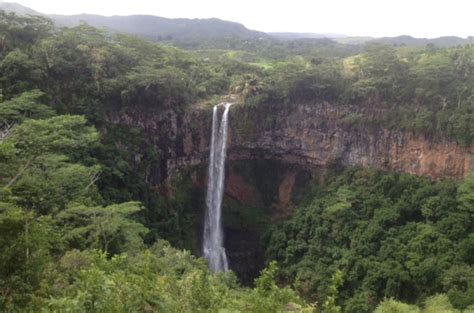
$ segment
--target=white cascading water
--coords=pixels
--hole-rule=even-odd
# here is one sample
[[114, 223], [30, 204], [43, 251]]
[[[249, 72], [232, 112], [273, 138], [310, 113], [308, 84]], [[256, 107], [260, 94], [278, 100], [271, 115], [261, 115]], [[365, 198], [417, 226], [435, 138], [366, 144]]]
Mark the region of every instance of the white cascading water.
[[[231, 103], [225, 103], [214, 106], [213, 110], [212, 125], [212, 134], [209, 160], [208, 181], [206, 201], [207, 209], [205, 217], [203, 240], [203, 255], [208, 262], [209, 268], [214, 272], [228, 271], [228, 262], [223, 243], [224, 239], [221, 218], [221, 209], [223, 197], [225, 172], [226, 147], [227, 141], [228, 115]], [[220, 123], [218, 120], [218, 106], [223, 104], [225, 108]]]

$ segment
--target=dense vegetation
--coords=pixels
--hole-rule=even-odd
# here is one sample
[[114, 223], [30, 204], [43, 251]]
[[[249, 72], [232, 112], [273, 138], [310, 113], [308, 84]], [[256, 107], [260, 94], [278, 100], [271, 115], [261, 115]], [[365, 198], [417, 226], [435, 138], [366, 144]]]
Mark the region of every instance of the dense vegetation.
[[[124, 127], [115, 119], [168, 110], [181, 114], [188, 106], [211, 104], [230, 92], [237, 94], [245, 105], [331, 102], [338, 106], [352, 104], [379, 115], [357, 115], [350, 120], [354, 127], [371, 123], [453, 138], [469, 147], [474, 139], [474, 47], [468, 46], [447, 49], [394, 47], [380, 45], [346, 46], [327, 40], [306, 40], [281, 43], [250, 41], [245, 47], [211, 43], [205, 49], [188, 52], [118, 34], [112, 35], [84, 24], [73, 28], [56, 29], [43, 17], [21, 17], [0, 12], [0, 248], [0, 310], [5, 311], [200, 311], [235, 310], [261, 312], [322, 309], [326, 312], [365, 312], [387, 297], [430, 308], [452, 306], [462, 309], [473, 303], [472, 263], [474, 256], [472, 225], [474, 189], [473, 175], [460, 184], [453, 182], [433, 183], [410, 176], [351, 169], [328, 175], [325, 185], [317, 185], [295, 214], [268, 233], [267, 267], [251, 289], [240, 287], [234, 275], [210, 275], [203, 261], [169, 246], [163, 238], [179, 248], [188, 247], [194, 203], [186, 181], [175, 181], [173, 197], [159, 194], [156, 187], [162, 180], [150, 171], [159, 168], [166, 152], [151, 144], [140, 126]], [[411, 306], [388, 298], [376, 309], [385, 313], [392, 306]], [[275, 277], [279, 283], [292, 284], [297, 291], [275, 284]], [[224, 50], [216, 48], [243, 48], [239, 50]]]
[[455, 307], [463, 309], [474, 303], [473, 232], [473, 201], [474, 175], [469, 176], [460, 186], [448, 181], [433, 183], [420, 178], [401, 174], [382, 174], [371, 170], [349, 169], [341, 173], [335, 170], [327, 175], [324, 185], [317, 185], [304, 203], [295, 212], [291, 218], [275, 225], [269, 235], [267, 249], [268, 259], [276, 259], [280, 265], [279, 275], [284, 282], [291, 282], [300, 293], [310, 299], [322, 303], [329, 295], [332, 275], [338, 271], [342, 277], [337, 300], [344, 306], [344, 312], [370, 312], [383, 298], [394, 298], [413, 303], [420, 303], [430, 296], [444, 292]]
[[[109, 38], [106, 34], [85, 25], [75, 29], [54, 30], [44, 18], [23, 18], [2, 14], [1, 78], [2, 100], [0, 107], [0, 185], [0, 245], [2, 252], [0, 259], [0, 311], [73, 311], [104, 312], [157, 311], [168, 312], [207, 311], [222, 308], [259, 312], [280, 310], [287, 306], [303, 310], [305, 305], [291, 289], [276, 287], [273, 277], [276, 267], [272, 265], [257, 279], [255, 289], [240, 289], [233, 274], [211, 276], [204, 263], [188, 253], [172, 249], [166, 242], [156, 240], [156, 233], [151, 234], [146, 247], [144, 241], [153, 220], [147, 217], [156, 213], [165, 224], [171, 221], [150, 208], [147, 214], [140, 202], [124, 201], [133, 198], [148, 201], [129, 177], [132, 171], [117, 148], [121, 141], [139, 137], [135, 133], [104, 124], [106, 107], [113, 106], [117, 111], [131, 105], [153, 104], [156, 109], [171, 108], [177, 110], [210, 92], [207, 88], [217, 88], [221, 92], [218, 74], [173, 48], [164, 48], [123, 36]], [[116, 185], [122, 183], [128, 193], [122, 193]], [[100, 135], [93, 125], [103, 129]]]
[[293, 57], [283, 62], [272, 63], [266, 70], [249, 75], [236, 83], [242, 91], [244, 100], [251, 105], [265, 102], [274, 104], [320, 102], [324, 101], [342, 105], [352, 104], [373, 113], [351, 119], [354, 126], [369, 123], [389, 128], [409, 130], [433, 136], [447, 136], [453, 138], [463, 145], [468, 146], [473, 142], [474, 108], [473, 92], [474, 66], [474, 47], [468, 46], [446, 49], [404, 47], [396, 48], [379, 44], [368, 44], [363, 53], [347, 57], [346, 51], [335, 57], [340, 49], [332, 50], [327, 46], [328, 50], [316, 49], [316, 56]]

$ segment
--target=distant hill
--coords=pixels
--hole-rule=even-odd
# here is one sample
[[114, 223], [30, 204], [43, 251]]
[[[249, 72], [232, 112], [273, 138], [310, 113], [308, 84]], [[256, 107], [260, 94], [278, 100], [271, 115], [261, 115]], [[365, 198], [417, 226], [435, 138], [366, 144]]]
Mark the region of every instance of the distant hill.
[[416, 46], [423, 47], [430, 44], [437, 47], [452, 47], [467, 44], [474, 44], [474, 37], [463, 38], [454, 36], [449, 36], [430, 39], [426, 38], [417, 38], [405, 35], [394, 37], [386, 37], [378, 38], [363, 36], [346, 36], [341, 34], [321, 33], [304, 33], [282, 32], [274, 32], [269, 34], [276, 38], [283, 40], [316, 39], [329, 38], [341, 44], [364, 44], [368, 42], [377, 42], [397, 46]]
[[438, 47], [452, 47], [465, 44], [474, 43], [474, 37], [469, 37], [466, 39], [459, 37], [453, 36], [449, 36], [430, 39], [426, 38], [415, 38], [410, 36], [404, 35], [405, 36], [391, 37], [386, 37], [374, 39], [373, 38], [372, 42], [378, 42], [398, 46], [421, 46], [432, 45]]
[[230, 49], [259, 50], [258, 46], [272, 46], [272, 43], [280, 41], [286, 42], [299, 41], [294, 44], [299, 45], [311, 43], [311, 40], [329, 38], [341, 44], [357, 45], [369, 42], [378, 42], [398, 46], [425, 46], [429, 44], [439, 47], [450, 47], [474, 42], [474, 36], [466, 39], [458, 37], [444, 37], [429, 39], [406, 36], [375, 38], [369, 37], [351, 37], [340, 34], [324, 33], [306, 33], [280, 32], [266, 33], [247, 29], [244, 25], [215, 18], [205, 19], [187, 19], [183, 18], [173, 19], [148, 15], [114, 16], [109, 17], [105, 16], [87, 14], [73, 15], [46, 15], [16, 3], [0, 2], [0, 9], [22, 15], [38, 15], [47, 16], [52, 19], [57, 26], [64, 27], [76, 26], [83, 22], [95, 27], [103, 28], [111, 32], [119, 32], [138, 36], [149, 40], [169, 43], [182, 48], [211, 48]]
[[328, 33], [313, 33], [307, 32], [303, 33], [291, 32], [269, 32], [268, 34], [276, 38], [284, 40], [306, 39], [333, 38], [343, 38], [348, 36], [342, 34]]
[[449, 36], [429, 39], [427, 38], [417, 38], [405, 35], [394, 37], [385, 37], [379, 38], [360, 36], [347, 36], [335, 34], [302, 33], [286, 33], [268, 33], [271, 35], [282, 40], [316, 39], [329, 38], [341, 44], [364, 44], [368, 42], [375, 42], [397, 46], [416, 46], [423, 47], [430, 44], [437, 47], [452, 47], [467, 44], [474, 44], [474, 37], [463, 38], [454, 36]]
[[333, 38], [333, 40], [339, 43], [344, 44], [361, 45], [366, 43], [375, 39], [374, 37], [362, 36], [348, 36], [350, 37], [345, 37]]
[[41, 13], [27, 7], [21, 5], [17, 3], [5, 2], [0, 2], [0, 9], [5, 11], [8, 12], [13, 12], [17, 14], [18, 15], [45, 15]]
[[191, 47], [195, 45], [200, 46], [213, 42], [226, 40], [237, 41], [271, 39], [271, 36], [265, 33], [247, 29], [244, 25], [238, 23], [221, 20], [216, 18], [204, 19], [187, 19], [183, 18], [173, 19], [148, 15], [112, 16], [111, 17], [87, 14], [73, 15], [47, 15], [40, 13], [16, 3], [0, 2], [0, 9], [22, 15], [40, 15], [47, 16], [52, 19], [57, 26], [62, 27], [71, 27], [76, 26], [83, 22], [95, 27], [103, 28], [111, 32], [119, 32], [138, 36], [153, 41], [163, 41], [172, 43], [178, 46]]
[[186, 41], [196, 41], [214, 39], [230, 38], [249, 39], [267, 38], [270, 37], [266, 33], [250, 30], [241, 24], [222, 20], [216, 18], [204, 19], [183, 19], [185, 18], [173, 19], [147, 15], [115, 16], [108, 17], [98, 15], [82, 14], [69, 16], [57, 15], [49, 15], [58, 26], [75, 26], [82, 22], [85, 22], [90, 25], [103, 28], [115, 32], [121, 32], [135, 35], [155, 41], [171, 41], [175, 40]]

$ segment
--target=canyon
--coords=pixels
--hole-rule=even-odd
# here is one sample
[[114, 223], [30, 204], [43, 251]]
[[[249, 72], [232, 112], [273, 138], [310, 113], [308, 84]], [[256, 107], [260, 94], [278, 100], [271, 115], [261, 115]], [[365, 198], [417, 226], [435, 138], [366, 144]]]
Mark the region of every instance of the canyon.
[[[250, 285], [264, 265], [264, 245], [261, 240], [267, 228], [275, 222], [288, 216], [308, 191], [312, 183], [319, 181], [324, 177], [324, 172], [331, 166], [354, 166], [413, 174], [433, 180], [447, 179], [462, 180], [474, 167], [474, 146], [464, 147], [449, 139], [386, 128], [379, 124], [367, 122], [383, 115], [385, 111], [369, 107], [333, 105], [328, 103], [277, 105], [266, 104], [257, 106], [233, 105], [230, 111], [229, 120], [226, 172], [223, 207], [223, 219], [226, 249], [230, 267], [244, 284]], [[212, 124], [212, 106], [194, 106], [180, 113], [170, 109], [155, 109], [136, 107], [109, 111], [108, 118], [111, 123], [142, 128], [149, 144], [160, 151], [159, 167], [150, 167], [145, 175], [148, 183], [156, 187], [156, 191], [172, 197], [172, 188], [166, 186], [178, 176], [190, 180], [200, 195], [194, 204], [196, 218], [194, 225], [193, 238], [201, 238], [205, 207], [202, 202], [205, 196]], [[201, 242], [195, 241], [192, 249], [195, 254], [200, 255]], [[135, 155], [135, 161], [140, 162], [145, 155]]]

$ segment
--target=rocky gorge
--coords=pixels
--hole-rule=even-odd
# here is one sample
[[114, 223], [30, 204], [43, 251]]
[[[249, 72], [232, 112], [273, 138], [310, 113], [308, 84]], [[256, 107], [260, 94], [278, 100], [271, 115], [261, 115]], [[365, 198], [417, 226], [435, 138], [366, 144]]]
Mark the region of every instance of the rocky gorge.
[[[225, 243], [230, 265], [244, 283], [250, 283], [264, 265], [263, 247], [261, 241], [267, 226], [289, 214], [308, 189], [312, 182], [320, 180], [329, 165], [368, 167], [384, 171], [392, 171], [413, 174], [433, 180], [446, 179], [460, 180], [474, 168], [474, 147], [463, 147], [451, 140], [408, 131], [390, 129], [374, 123], [360, 123], [359, 121], [377, 120], [385, 111], [363, 107], [334, 105], [327, 103], [308, 104], [244, 106], [246, 105], [233, 105], [229, 117], [228, 151], [223, 210]], [[160, 156], [159, 167], [149, 166], [146, 175], [148, 181], [170, 197], [170, 190], [166, 186], [175, 178], [185, 173], [203, 200], [205, 196], [206, 174], [209, 153], [212, 111], [210, 107], [202, 106], [188, 109], [183, 112], [168, 110], [155, 111], [138, 107], [109, 113], [109, 120], [120, 125], [138, 127], [144, 130], [148, 144], [158, 149]], [[194, 237], [201, 238], [204, 205], [202, 200], [195, 204], [196, 215]], [[195, 240], [193, 251], [199, 255], [201, 243]], [[145, 157], [138, 154], [135, 159], [138, 163]]]

